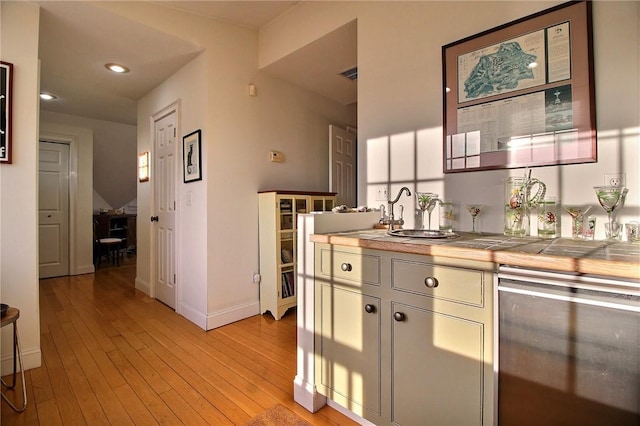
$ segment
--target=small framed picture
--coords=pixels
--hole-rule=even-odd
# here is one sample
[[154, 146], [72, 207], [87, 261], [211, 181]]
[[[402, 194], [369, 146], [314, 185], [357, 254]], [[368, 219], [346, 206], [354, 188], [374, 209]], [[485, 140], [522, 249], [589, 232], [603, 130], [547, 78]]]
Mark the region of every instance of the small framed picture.
[[12, 74], [13, 68], [12, 64], [4, 62], [0, 62], [0, 136], [0, 163], [9, 164], [11, 163], [12, 146], [11, 145], [12, 129], [11, 124], [12, 116]]
[[187, 183], [195, 181], [202, 180], [201, 155], [201, 130], [199, 129], [183, 137], [183, 169], [184, 183]]

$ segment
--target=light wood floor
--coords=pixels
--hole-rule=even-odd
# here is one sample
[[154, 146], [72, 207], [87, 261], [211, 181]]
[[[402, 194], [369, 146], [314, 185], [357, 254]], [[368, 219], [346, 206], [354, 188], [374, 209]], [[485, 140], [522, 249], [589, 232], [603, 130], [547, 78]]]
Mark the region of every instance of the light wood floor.
[[290, 312], [278, 322], [267, 316], [257, 316], [206, 332], [200, 329], [162, 304], [134, 289], [135, 266], [101, 269], [95, 274], [41, 280], [40, 288], [42, 367], [26, 371], [28, 402], [26, 412], [15, 414], [3, 400], [1, 410], [1, 425], [151, 425], [155, 424], [218, 425], [241, 425], [270, 406], [279, 402], [314, 425], [356, 425], [350, 420], [328, 406], [313, 415], [293, 401], [293, 379], [295, 375], [296, 337], [295, 312]]

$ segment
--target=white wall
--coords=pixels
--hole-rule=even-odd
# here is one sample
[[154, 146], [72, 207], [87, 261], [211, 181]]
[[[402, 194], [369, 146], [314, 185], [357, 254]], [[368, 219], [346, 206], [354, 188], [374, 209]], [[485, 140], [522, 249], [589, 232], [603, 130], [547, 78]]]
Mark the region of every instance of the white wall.
[[[91, 160], [91, 171], [93, 182], [93, 187], [104, 200], [113, 208], [120, 208], [131, 200], [136, 198], [137, 166], [136, 126], [120, 123], [46, 111], [42, 110], [40, 114], [41, 122], [91, 129], [93, 133], [93, 156]], [[92, 210], [97, 211], [100, 206], [95, 205]]]
[[[0, 49], [2, 60], [14, 64], [12, 139], [13, 146], [12, 165], [0, 164], [0, 298], [2, 302], [21, 309], [18, 324], [25, 367], [29, 369], [41, 366], [39, 312], [37, 234], [37, 183], [39, 80], [38, 47], [39, 7], [33, 3], [21, 2], [0, 2]], [[3, 327], [2, 332], [2, 376], [11, 371], [12, 349], [12, 327]], [[20, 44], [12, 43], [13, 40], [20, 40]]]
[[[294, 189], [312, 191], [328, 191], [328, 124], [352, 124], [355, 118], [351, 109], [263, 74], [257, 68], [258, 37], [256, 31], [148, 5], [127, 5], [110, 9], [159, 28], [169, 28], [164, 22], [171, 22], [170, 33], [205, 48], [205, 52], [141, 100], [138, 107], [138, 151], [151, 150], [150, 116], [179, 98], [181, 115], [178, 135], [183, 136], [197, 129], [202, 129], [203, 181], [182, 184], [182, 170], [178, 176], [178, 312], [207, 330], [260, 312], [258, 286], [252, 282], [252, 274], [258, 271], [258, 212], [257, 191], [265, 189]], [[141, 220], [138, 227], [138, 288], [150, 287], [153, 277], [150, 253], [153, 246], [152, 228]], [[140, 217], [151, 214], [151, 184], [138, 184], [138, 208]], [[282, 151], [287, 158], [283, 164], [269, 163], [269, 151], [273, 149]], [[258, 97], [248, 97], [248, 83], [257, 85]]]
[[70, 174], [69, 179], [70, 201], [70, 275], [76, 275], [94, 272], [93, 257], [93, 145], [93, 133], [91, 129], [45, 122], [41, 115], [40, 130], [40, 139], [52, 142], [63, 142], [70, 143]]
[[[442, 169], [442, 97], [441, 46], [460, 39], [545, 9], [563, 2], [437, 2], [418, 2], [303, 2], [290, 12], [261, 30], [261, 62], [269, 63], [317, 38], [322, 31], [327, 32], [353, 19], [358, 19], [358, 92], [359, 168], [359, 200], [366, 200], [368, 205], [379, 206], [374, 195], [378, 185], [390, 185], [392, 197], [405, 184], [413, 190], [432, 190], [458, 203], [481, 202], [489, 206], [479, 219], [481, 231], [503, 232], [503, 180], [510, 175], [522, 175], [523, 169], [443, 175]], [[532, 173], [547, 184], [549, 194], [558, 196], [563, 204], [590, 204], [598, 219], [596, 238], [603, 238], [604, 211], [597, 203], [592, 187], [604, 183], [604, 173], [624, 172], [631, 189], [624, 209], [617, 215], [622, 222], [638, 218], [640, 182], [638, 174], [640, 114], [640, 53], [639, 48], [640, 2], [596, 1], [593, 5], [593, 21], [598, 149], [598, 163], [592, 164], [537, 168]], [[414, 200], [404, 197], [406, 226], [413, 226]], [[470, 230], [471, 222], [469, 215], [458, 210], [456, 229]], [[562, 214], [562, 236], [570, 236], [570, 222], [567, 214]]]
[[[209, 127], [206, 111], [206, 78], [207, 54], [203, 53], [184, 67], [159, 87], [148, 94], [138, 104], [138, 151], [153, 151], [153, 129], [152, 116], [175, 102], [179, 99], [179, 109], [177, 167], [177, 225], [178, 245], [184, 249], [178, 248], [177, 268], [179, 280], [176, 310], [203, 328], [206, 323], [207, 306], [206, 302], [207, 284], [205, 279], [207, 266], [206, 257], [206, 233], [207, 225], [205, 180], [184, 185], [181, 165], [182, 153], [182, 137], [198, 128], [202, 130], [203, 144], [209, 139]], [[152, 214], [152, 182], [138, 183], [138, 214], [141, 219], [138, 223], [137, 274], [138, 287], [143, 290], [145, 286], [149, 288], [148, 292], [153, 293], [151, 283], [153, 279], [151, 254], [156, 242], [151, 234], [152, 227], [151, 222], [147, 220]], [[152, 154], [151, 167], [151, 182], [154, 178], [154, 167]], [[191, 197], [192, 205], [187, 208], [186, 195]], [[202, 160], [205, 161], [206, 150]]]

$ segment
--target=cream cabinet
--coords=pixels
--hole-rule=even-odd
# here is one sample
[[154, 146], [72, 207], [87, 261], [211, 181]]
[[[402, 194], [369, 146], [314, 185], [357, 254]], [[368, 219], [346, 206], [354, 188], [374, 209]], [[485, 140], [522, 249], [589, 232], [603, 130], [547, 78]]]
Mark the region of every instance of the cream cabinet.
[[265, 191], [259, 193], [259, 251], [261, 280], [260, 285], [260, 309], [263, 314], [269, 311], [276, 320], [280, 319], [289, 308], [296, 306], [297, 300], [296, 272], [297, 244], [297, 214], [318, 211], [330, 211], [335, 205], [335, 193], [284, 191]]
[[316, 383], [320, 393], [357, 414], [379, 425], [492, 425], [494, 417], [493, 331], [493, 311], [494, 265], [481, 262], [459, 261], [400, 253], [321, 244], [316, 244], [316, 325]]

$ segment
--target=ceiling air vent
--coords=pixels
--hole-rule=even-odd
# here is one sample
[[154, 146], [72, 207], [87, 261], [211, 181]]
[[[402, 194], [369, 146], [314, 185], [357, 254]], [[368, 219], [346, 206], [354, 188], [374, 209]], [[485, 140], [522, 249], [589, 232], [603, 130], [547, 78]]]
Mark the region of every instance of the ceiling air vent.
[[340, 73], [340, 75], [341, 75], [348, 79], [353, 81], [357, 80], [358, 76], [358, 71], [357, 66], [352, 68], [351, 68]]

